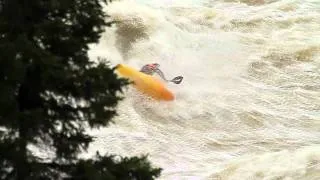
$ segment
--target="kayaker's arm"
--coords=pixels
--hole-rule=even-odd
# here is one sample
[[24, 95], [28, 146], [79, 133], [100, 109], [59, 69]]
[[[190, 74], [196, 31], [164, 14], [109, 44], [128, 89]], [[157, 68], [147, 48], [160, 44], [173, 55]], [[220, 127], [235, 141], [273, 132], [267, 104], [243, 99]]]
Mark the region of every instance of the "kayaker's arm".
[[159, 69], [157, 68], [155, 71], [163, 80], [168, 81], [165, 77], [163, 72]]

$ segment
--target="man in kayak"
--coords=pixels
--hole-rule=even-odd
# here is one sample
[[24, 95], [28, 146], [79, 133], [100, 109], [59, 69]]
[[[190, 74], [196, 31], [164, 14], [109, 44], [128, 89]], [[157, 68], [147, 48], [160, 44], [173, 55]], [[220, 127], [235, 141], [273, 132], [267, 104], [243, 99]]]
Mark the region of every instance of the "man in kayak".
[[141, 72], [142, 72], [149, 75], [154, 75], [152, 74], [157, 73], [163, 80], [167, 81], [167, 80], [164, 75], [162, 71], [158, 68], [161, 66], [157, 63], [153, 63], [151, 64], [147, 64], [142, 67], [140, 71]]
[[146, 73], [144, 74], [153, 75], [155, 73], [156, 73], [164, 80], [168, 82], [172, 82], [176, 84], [180, 84], [183, 78], [182, 76], [178, 76], [174, 78], [171, 80], [167, 80], [164, 75], [164, 74], [159, 68], [160, 65], [157, 63], [153, 63], [151, 64], [147, 64], [142, 67], [140, 71], [141, 72]]

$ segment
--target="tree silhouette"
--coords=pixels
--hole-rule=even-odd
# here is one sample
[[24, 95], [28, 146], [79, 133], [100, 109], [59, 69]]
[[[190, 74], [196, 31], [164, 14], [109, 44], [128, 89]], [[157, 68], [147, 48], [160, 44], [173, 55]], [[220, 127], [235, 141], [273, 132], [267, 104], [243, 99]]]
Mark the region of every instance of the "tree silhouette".
[[[159, 176], [161, 169], [151, 167], [145, 156], [117, 159], [112, 156], [102, 156], [98, 154], [92, 159], [78, 159], [78, 154], [87, 149], [94, 138], [85, 132], [86, 128], [96, 128], [106, 126], [116, 114], [116, 105], [121, 98], [118, 94], [128, 82], [124, 79], [119, 79], [108, 65], [101, 62], [95, 63], [89, 60], [87, 53], [89, 43], [97, 43], [104, 28], [109, 24], [105, 22], [106, 16], [102, 9], [102, 1], [96, 0], [0, 0], [0, 128], [0, 179], [7, 179], [153, 179]], [[37, 146], [44, 145], [54, 152], [54, 157], [43, 159], [39, 157], [30, 150], [30, 146]]]

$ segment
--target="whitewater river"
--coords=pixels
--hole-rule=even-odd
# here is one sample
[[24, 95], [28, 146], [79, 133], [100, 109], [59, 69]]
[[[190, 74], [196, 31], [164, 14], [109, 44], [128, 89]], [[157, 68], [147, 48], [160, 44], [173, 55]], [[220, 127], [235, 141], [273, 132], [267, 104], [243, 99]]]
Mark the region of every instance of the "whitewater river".
[[183, 82], [179, 85], [169, 83], [168, 87], [177, 96], [174, 102], [156, 102], [146, 98], [131, 88], [126, 90], [124, 99], [118, 106], [118, 116], [113, 119], [115, 123], [107, 128], [91, 131], [97, 138], [90, 148], [88, 155], [93, 155], [96, 150], [127, 156], [148, 154], [152, 164], [163, 169], [160, 179], [168, 180], [177, 179], [213, 179], [230, 180], [255, 179], [278, 180], [320, 180], [320, 0], [314, 0], [148, 0], [115, 2], [106, 7], [106, 11], [117, 24], [106, 30], [99, 44], [91, 47], [90, 56], [93, 60], [99, 56], [107, 58], [112, 64], [123, 63], [139, 68], [147, 63], [158, 62], [168, 79], [178, 75], [184, 76]]

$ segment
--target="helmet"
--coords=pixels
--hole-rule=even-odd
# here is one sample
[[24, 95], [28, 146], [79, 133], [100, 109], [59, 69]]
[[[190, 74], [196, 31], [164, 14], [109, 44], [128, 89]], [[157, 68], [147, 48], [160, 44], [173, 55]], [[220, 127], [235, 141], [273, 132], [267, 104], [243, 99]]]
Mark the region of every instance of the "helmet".
[[160, 65], [157, 63], [151, 63], [153, 64], [148, 64], [149, 67], [153, 69], [157, 69]]

